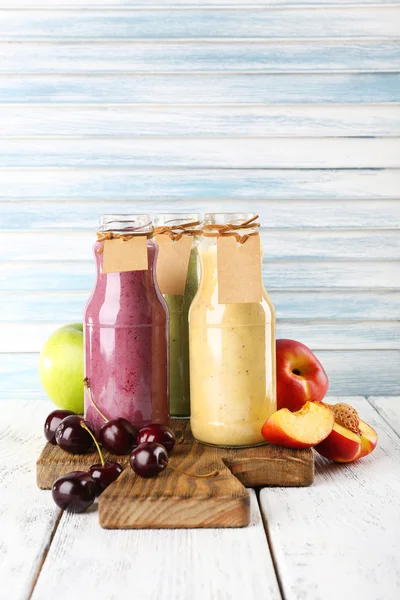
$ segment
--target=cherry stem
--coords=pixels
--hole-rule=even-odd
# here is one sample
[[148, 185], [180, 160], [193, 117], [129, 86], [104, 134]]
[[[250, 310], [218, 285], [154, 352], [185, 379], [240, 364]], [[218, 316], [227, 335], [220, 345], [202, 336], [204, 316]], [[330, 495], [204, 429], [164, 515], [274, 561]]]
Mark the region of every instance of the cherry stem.
[[100, 459], [102, 467], [104, 467], [105, 462], [99, 445], [94, 435], [84, 421], [80, 421], [80, 426], [84, 429], [89, 433], [93, 440], [97, 449]]
[[88, 378], [87, 377], [83, 379], [84, 387], [86, 387], [88, 391], [90, 401], [93, 407], [106, 423], [110, 421], [105, 417], [105, 415], [99, 409], [94, 401], [89, 382]]
[[177, 445], [179, 445], [183, 443], [185, 439], [184, 432], [183, 430], [178, 430], [180, 431], [175, 432], [180, 434], [178, 438], [177, 439]]
[[176, 467], [173, 467], [166, 462], [168, 461], [161, 461], [164, 465], [173, 470], [181, 473], [190, 477], [201, 478], [210, 478], [215, 477], [219, 475], [219, 471], [217, 470], [207, 474], [197, 474], [189, 473], [180, 469]]

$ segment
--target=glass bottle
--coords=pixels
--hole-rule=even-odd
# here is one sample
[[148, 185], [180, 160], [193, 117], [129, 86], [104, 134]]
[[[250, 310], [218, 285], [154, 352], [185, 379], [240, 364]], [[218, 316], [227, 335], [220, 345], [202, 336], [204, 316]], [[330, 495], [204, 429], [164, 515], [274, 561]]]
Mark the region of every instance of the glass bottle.
[[[194, 236], [189, 262], [185, 289], [183, 295], [164, 295], [169, 311], [169, 376], [170, 416], [176, 418], [186, 418], [190, 416], [190, 391], [189, 368], [189, 338], [188, 315], [190, 306], [198, 288], [199, 279], [198, 258], [198, 244], [199, 236]], [[156, 227], [165, 226], [172, 227], [201, 221], [201, 215], [197, 213], [170, 213], [168, 214], [158, 214], [154, 220]]]
[[[103, 253], [99, 252], [104, 242], [95, 242], [94, 252], [97, 268], [97, 282], [85, 309], [84, 320], [85, 373], [88, 379], [93, 400], [107, 419], [122, 417], [139, 427], [153, 422], [167, 424], [169, 419], [168, 378], [168, 311], [156, 281], [156, 262], [158, 249], [153, 239], [147, 239], [148, 270], [124, 272], [103, 273]], [[107, 215], [100, 218], [100, 232], [111, 232], [115, 234], [144, 235], [148, 238], [152, 235], [153, 228], [151, 218], [147, 215]], [[85, 417], [97, 433], [104, 422], [90, 402], [88, 390], [85, 390]]]
[[[218, 304], [217, 237], [203, 237], [199, 245], [201, 276], [199, 288], [191, 306], [189, 317], [191, 402], [191, 429], [195, 438], [205, 444], [228, 447], [245, 447], [265, 443], [261, 434], [261, 428], [265, 421], [276, 409], [275, 336], [275, 309], [263, 286], [262, 302]], [[245, 222], [256, 215], [246, 213], [205, 214], [204, 224], [211, 223], [221, 224]], [[256, 229], [240, 230], [240, 234], [251, 233]]]

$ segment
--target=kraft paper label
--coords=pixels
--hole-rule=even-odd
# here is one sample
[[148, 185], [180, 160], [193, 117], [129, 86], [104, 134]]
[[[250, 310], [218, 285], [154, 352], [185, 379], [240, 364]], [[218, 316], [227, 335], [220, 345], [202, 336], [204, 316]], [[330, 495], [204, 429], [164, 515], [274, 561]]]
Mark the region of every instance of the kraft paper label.
[[217, 239], [218, 288], [218, 301], [220, 304], [262, 302], [262, 265], [261, 248], [259, 235], [251, 236], [242, 244], [236, 241], [236, 238], [232, 236], [222, 236]]
[[172, 240], [167, 234], [161, 234], [156, 236], [156, 241], [159, 247], [159, 251], [156, 271], [158, 284], [162, 294], [175, 295], [183, 295], [185, 289], [190, 255], [192, 247], [193, 237], [188, 235], [184, 235], [177, 241]]
[[148, 263], [147, 240], [146, 236], [137, 235], [132, 237], [125, 241], [121, 238], [116, 238], [104, 241], [103, 262], [103, 273], [121, 272], [140, 271], [148, 269]]

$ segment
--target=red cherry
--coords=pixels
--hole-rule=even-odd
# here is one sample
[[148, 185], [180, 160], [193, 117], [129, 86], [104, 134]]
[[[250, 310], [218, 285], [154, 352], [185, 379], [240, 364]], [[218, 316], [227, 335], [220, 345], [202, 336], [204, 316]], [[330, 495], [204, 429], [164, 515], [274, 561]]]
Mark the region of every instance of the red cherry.
[[81, 422], [88, 428], [87, 424], [82, 417], [75, 415], [71, 415], [62, 420], [55, 431], [55, 438], [58, 445], [64, 450], [73, 454], [85, 454], [93, 447], [93, 439], [87, 430], [82, 427]]
[[113, 482], [117, 479], [123, 470], [123, 467], [119, 463], [108, 461], [106, 461], [103, 466], [100, 462], [89, 467], [89, 472], [96, 485], [96, 496], [98, 496]]
[[145, 443], [138, 446], [133, 450], [130, 456], [130, 465], [133, 471], [142, 477], [149, 478], [155, 476], [166, 468], [168, 461], [168, 455], [166, 449], [160, 444], [154, 442], [152, 443]]
[[67, 410], [55, 410], [47, 416], [45, 421], [44, 428], [44, 434], [47, 441], [56, 446], [55, 432], [58, 426], [62, 420], [68, 416], [75, 415], [75, 413], [71, 411]]
[[130, 422], [123, 418], [116, 418], [108, 421], [101, 428], [99, 434], [99, 440], [104, 447], [109, 451], [115, 454], [120, 455], [129, 454], [134, 446], [136, 446], [137, 428], [133, 426]]
[[168, 427], [164, 425], [160, 424], [149, 424], [139, 430], [137, 437], [137, 443], [138, 445], [149, 442], [155, 442], [162, 445], [167, 451], [169, 454], [172, 451], [176, 443], [176, 437], [173, 431]]
[[55, 502], [61, 509], [76, 513], [84, 512], [94, 501], [96, 496], [96, 485], [92, 478], [88, 473], [81, 471], [75, 471], [58, 478], [53, 484], [52, 489], [52, 496]]

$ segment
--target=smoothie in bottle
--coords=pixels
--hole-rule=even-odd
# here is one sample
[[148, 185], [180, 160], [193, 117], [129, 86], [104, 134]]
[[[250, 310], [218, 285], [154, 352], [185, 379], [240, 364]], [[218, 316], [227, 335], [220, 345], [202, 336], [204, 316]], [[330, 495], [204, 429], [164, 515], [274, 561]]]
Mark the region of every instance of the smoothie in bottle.
[[[188, 315], [190, 306], [198, 288], [199, 277], [198, 272], [198, 253], [197, 249], [199, 236], [192, 235], [193, 243], [190, 255], [185, 289], [183, 295], [164, 295], [169, 311], [169, 360], [170, 412], [171, 416], [177, 418], [190, 416], [190, 392], [189, 369], [189, 336]], [[200, 223], [201, 216], [196, 213], [174, 213], [157, 215], [154, 222], [159, 227], [163, 226], [175, 228], [177, 232], [180, 226], [191, 223]], [[195, 226], [187, 228], [193, 232]]]
[[[201, 273], [200, 286], [191, 306], [189, 318], [191, 402], [191, 428], [194, 436], [198, 441], [212, 445], [234, 447], [258, 445], [265, 442], [261, 434], [261, 428], [265, 421], [276, 409], [275, 340], [275, 313], [273, 305], [263, 287], [262, 302], [218, 304], [217, 237], [203, 237], [199, 246]], [[243, 214], [206, 214], [204, 223], [215, 224], [240, 223], [249, 220], [255, 215]], [[239, 233], [251, 233], [255, 230], [247, 229]]]
[[[157, 285], [155, 270], [158, 248], [152, 239], [147, 239], [148, 269], [138, 271], [103, 273], [103, 241], [99, 241], [93, 246], [97, 269], [97, 279], [94, 290], [87, 304], [84, 317], [85, 375], [88, 379], [93, 399], [100, 410], [108, 419], [122, 417], [139, 427], [154, 422], [167, 424], [169, 419], [168, 382], [168, 314], [166, 305]], [[143, 235], [150, 238], [154, 229], [149, 215], [106, 215], [100, 219], [100, 233], [111, 233], [110, 237], [121, 235]], [[85, 417], [97, 433], [104, 422], [90, 402], [88, 390], [85, 390]]]

